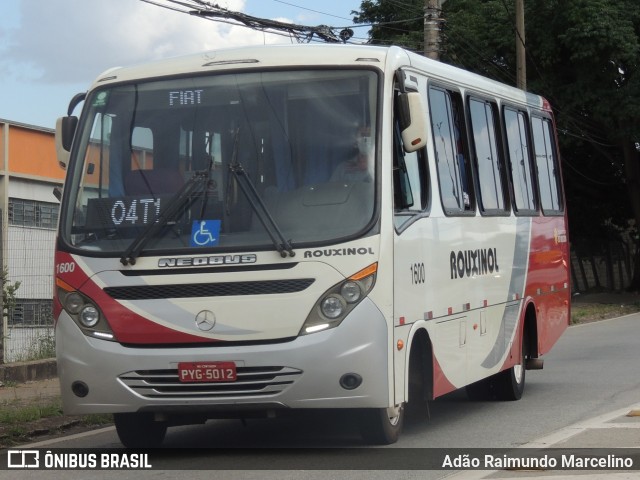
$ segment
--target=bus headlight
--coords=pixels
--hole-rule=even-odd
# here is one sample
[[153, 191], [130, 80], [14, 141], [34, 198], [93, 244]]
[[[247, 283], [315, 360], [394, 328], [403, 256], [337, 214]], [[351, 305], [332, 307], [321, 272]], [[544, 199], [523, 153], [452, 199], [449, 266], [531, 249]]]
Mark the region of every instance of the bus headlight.
[[89, 328], [93, 328], [98, 322], [100, 318], [97, 308], [91, 305], [88, 305], [83, 308], [80, 314], [80, 321], [85, 327]]
[[95, 303], [89, 298], [61, 280], [56, 279], [56, 291], [57, 299], [59, 303], [85, 335], [103, 339], [115, 341], [115, 337], [111, 328]]
[[335, 285], [326, 292], [325, 292], [312, 309], [303, 325], [299, 335], [305, 335], [332, 328], [337, 327], [353, 308], [370, 292], [374, 285], [377, 271], [377, 262], [353, 275], [346, 280]]
[[332, 295], [324, 298], [321, 303], [321, 311], [323, 315], [329, 319], [335, 319], [341, 316], [344, 312], [345, 306], [339, 297]]
[[354, 303], [358, 302], [361, 298], [361, 291], [360, 287], [358, 283], [354, 281], [347, 281], [342, 285], [340, 293], [343, 298], [349, 303]]
[[81, 310], [85, 302], [84, 302], [83, 298], [78, 292], [73, 292], [66, 295], [63, 306], [70, 314], [78, 314]]

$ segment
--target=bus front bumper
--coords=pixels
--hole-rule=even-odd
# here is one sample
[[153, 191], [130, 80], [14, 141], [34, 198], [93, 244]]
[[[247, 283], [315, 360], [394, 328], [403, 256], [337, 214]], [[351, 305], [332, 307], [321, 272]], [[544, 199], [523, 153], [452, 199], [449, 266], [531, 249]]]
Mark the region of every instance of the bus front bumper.
[[[86, 336], [63, 311], [56, 326], [56, 348], [63, 407], [66, 414], [114, 413], [145, 411], [183, 413], [249, 410], [268, 410], [274, 408], [380, 408], [392, 405], [393, 393], [390, 380], [392, 373], [388, 327], [381, 313], [369, 299], [364, 299], [337, 328], [298, 337], [290, 342], [250, 345], [135, 348]], [[236, 382], [182, 383], [178, 381], [177, 367], [180, 362], [235, 362], [239, 377]]]

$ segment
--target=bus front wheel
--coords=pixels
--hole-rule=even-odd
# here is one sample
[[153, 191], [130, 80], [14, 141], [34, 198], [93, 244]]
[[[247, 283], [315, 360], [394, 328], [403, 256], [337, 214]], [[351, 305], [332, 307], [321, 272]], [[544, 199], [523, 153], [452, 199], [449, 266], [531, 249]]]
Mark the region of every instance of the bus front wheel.
[[114, 416], [114, 422], [118, 436], [122, 444], [128, 448], [155, 448], [160, 446], [164, 439], [167, 429], [167, 424], [164, 422], [159, 422], [154, 420], [153, 414], [147, 413], [116, 413]]
[[361, 411], [360, 428], [363, 439], [369, 444], [386, 445], [394, 443], [398, 440], [404, 423], [405, 405], [401, 404], [394, 407], [386, 408], [364, 409]]

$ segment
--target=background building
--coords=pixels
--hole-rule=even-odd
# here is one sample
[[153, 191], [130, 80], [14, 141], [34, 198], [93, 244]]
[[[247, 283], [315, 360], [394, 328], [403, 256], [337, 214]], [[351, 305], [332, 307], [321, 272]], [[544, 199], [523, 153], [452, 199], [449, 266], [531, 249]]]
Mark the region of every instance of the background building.
[[8, 270], [8, 282], [20, 281], [20, 286], [16, 292], [17, 306], [4, 321], [4, 361], [9, 362], [37, 356], [40, 351], [50, 349], [53, 344], [52, 325], [53, 258], [59, 203], [53, 193], [54, 188], [61, 186], [66, 172], [58, 164], [55, 153], [54, 130], [0, 119], [0, 179], [1, 245], [2, 267]]

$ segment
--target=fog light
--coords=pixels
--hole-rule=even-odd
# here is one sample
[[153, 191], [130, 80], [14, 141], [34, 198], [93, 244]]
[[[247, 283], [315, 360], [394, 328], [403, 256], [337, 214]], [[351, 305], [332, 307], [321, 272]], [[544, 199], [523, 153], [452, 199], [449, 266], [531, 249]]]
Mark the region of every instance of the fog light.
[[355, 373], [347, 373], [341, 377], [339, 382], [341, 387], [347, 390], [353, 390], [360, 386], [362, 382], [362, 377]]
[[89, 388], [87, 384], [81, 381], [76, 381], [72, 383], [71, 388], [73, 393], [78, 397], [83, 398], [87, 396], [89, 392]]

